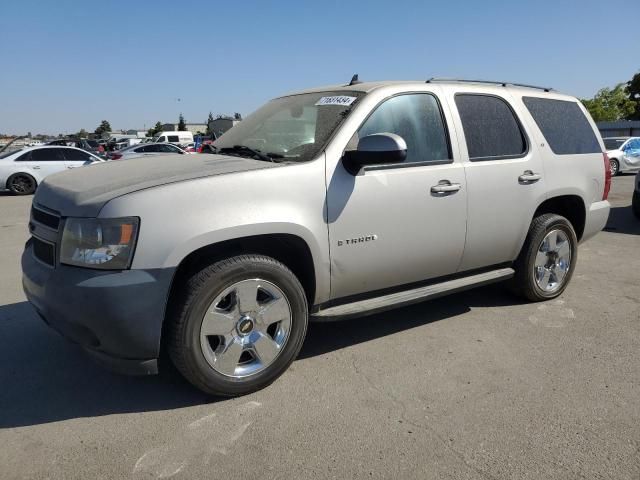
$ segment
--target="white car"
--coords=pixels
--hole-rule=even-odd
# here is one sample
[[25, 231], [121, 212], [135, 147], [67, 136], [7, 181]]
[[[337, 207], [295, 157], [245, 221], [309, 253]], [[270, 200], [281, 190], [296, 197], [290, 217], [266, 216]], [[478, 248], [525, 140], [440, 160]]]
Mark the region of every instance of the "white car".
[[167, 143], [146, 143], [129, 147], [109, 153], [108, 156], [111, 160], [124, 160], [133, 158], [157, 155], [176, 154], [183, 154], [190, 153], [177, 146]]
[[0, 190], [6, 189], [17, 195], [26, 195], [34, 193], [38, 185], [49, 175], [70, 169], [98, 162], [103, 162], [104, 160], [84, 150], [74, 147], [52, 146], [37, 146], [7, 153], [0, 154]]
[[640, 171], [640, 137], [611, 137], [603, 139], [610, 161], [611, 171], [612, 177], [621, 172], [636, 172]]

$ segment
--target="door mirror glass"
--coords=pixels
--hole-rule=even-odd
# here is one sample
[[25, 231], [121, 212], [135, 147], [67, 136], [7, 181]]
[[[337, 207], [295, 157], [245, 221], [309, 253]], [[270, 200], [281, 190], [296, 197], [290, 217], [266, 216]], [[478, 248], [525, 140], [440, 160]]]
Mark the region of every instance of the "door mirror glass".
[[391, 133], [377, 133], [362, 137], [359, 141], [356, 150], [349, 151], [345, 152], [344, 163], [345, 168], [352, 174], [356, 174], [362, 166], [372, 165], [401, 163], [407, 158], [407, 145], [405, 141], [401, 136]]

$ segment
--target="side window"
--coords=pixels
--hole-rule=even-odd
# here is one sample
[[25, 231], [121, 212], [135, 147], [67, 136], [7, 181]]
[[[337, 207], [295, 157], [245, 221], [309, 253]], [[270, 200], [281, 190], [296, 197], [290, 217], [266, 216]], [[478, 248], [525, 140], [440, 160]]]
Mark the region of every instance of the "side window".
[[477, 161], [521, 157], [527, 150], [527, 141], [519, 122], [514, 113], [506, 101], [496, 96], [473, 94], [455, 94], [455, 102], [460, 115], [470, 160]]
[[558, 155], [594, 153], [601, 153], [601, 147], [592, 128], [584, 114], [576, 102], [535, 97], [523, 97], [523, 102], [531, 114], [553, 152]]
[[93, 160], [91, 156], [87, 153], [79, 150], [69, 149], [63, 149], [66, 160], [71, 161], [82, 161], [84, 162]]
[[158, 141], [159, 142], [165, 142], [167, 141], [165, 136], [163, 136], [159, 138]]
[[635, 150], [639, 150], [640, 148], [640, 139], [631, 139], [625, 146], [625, 151]]
[[[358, 138], [377, 133], [393, 133], [402, 137], [407, 145], [407, 157], [404, 163], [439, 162], [451, 160], [451, 156], [446, 128], [441, 109], [437, 100], [432, 94], [426, 93], [422, 94], [408, 94], [395, 96], [385, 101], [373, 112], [356, 133]], [[352, 141], [354, 148], [357, 143]]]
[[31, 153], [31, 160], [36, 162], [57, 161], [64, 161], [63, 148], [42, 148], [44, 149], [33, 150]]
[[139, 153], [143, 153], [148, 151], [150, 150], [146, 150], [151, 147], [149, 146], [144, 146], [140, 147], [133, 149], [134, 152]]
[[175, 143], [179, 143], [179, 136], [168, 136], [168, 141], [171, 142]]
[[[31, 161], [31, 153], [30, 151], [16, 158], [14, 161], [18, 162], [27, 161]], [[13, 154], [13, 153], [14, 152], [10, 153]]]
[[165, 153], [178, 153], [179, 149], [178, 148], [171, 145], [158, 145], [159, 149], [158, 151]]

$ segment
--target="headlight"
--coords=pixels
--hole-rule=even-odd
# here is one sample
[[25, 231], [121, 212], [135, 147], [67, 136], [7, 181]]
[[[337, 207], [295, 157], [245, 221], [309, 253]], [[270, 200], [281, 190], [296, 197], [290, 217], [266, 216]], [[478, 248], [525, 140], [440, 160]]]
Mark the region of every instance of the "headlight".
[[139, 220], [136, 216], [112, 219], [86, 218], [66, 218], [62, 238], [60, 258], [60, 262], [64, 264], [97, 269], [120, 270], [129, 268], [135, 247], [139, 225]]

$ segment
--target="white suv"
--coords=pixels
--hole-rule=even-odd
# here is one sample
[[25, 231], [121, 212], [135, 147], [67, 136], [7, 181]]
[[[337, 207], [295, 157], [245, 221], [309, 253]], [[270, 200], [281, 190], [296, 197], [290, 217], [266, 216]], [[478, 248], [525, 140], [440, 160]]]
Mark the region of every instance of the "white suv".
[[32, 236], [22, 257], [25, 294], [48, 324], [82, 345], [98, 361], [127, 373], [156, 374], [161, 351], [167, 351], [178, 369], [197, 387], [212, 394], [239, 395], [267, 386], [287, 369], [301, 348], [309, 320], [323, 321], [366, 315], [493, 282], [509, 280], [515, 291], [533, 302], [556, 298], [567, 287], [577, 264], [578, 244], [602, 230], [609, 214], [610, 169], [598, 131], [578, 99], [544, 89], [509, 84], [432, 80], [417, 82], [356, 83], [312, 89], [274, 99], [215, 141], [215, 155], [167, 155], [102, 165], [51, 177], [37, 190], [30, 225]]

